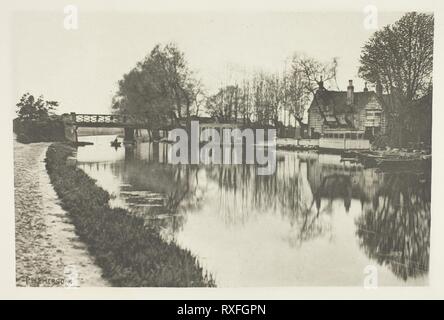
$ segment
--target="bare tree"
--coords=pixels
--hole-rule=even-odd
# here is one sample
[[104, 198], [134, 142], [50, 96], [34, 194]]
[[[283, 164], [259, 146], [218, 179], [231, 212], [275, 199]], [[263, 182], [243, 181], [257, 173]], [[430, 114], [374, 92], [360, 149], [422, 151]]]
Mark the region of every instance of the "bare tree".
[[237, 121], [241, 113], [241, 105], [240, 107], [241, 100], [240, 98], [242, 95], [240, 87], [237, 85], [230, 85], [220, 89], [216, 94], [208, 98], [206, 102], [207, 111], [214, 117], [220, 120], [225, 121]]
[[317, 90], [322, 81], [324, 84], [329, 83], [337, 86], [336, 78], [337, 74], [338, 60], [335, 58], [328, 62], [321, 62], [313, 58], [301, 55], [296, 54], [293, 58], [292, 63], [292, 71], [300, 75], [304, 87], [307, 92], [314, 94]]
[[[291, 69], [289, 94], [293, 109], [293, 114], [298, 122], [302, 125], [302, 119], [305, 112], [305, 108], [310, 100], [316, 100], [320, 98], [317, 93], [320, 86], [326, 90], [326, 84], [337, 87], [337, 83], [336, 79], [338, 63], [337, 58], [333, 58], [330, 62], [321, 62], [313, 58], [296, 54], [293, 56]], [[320, 107], [320, 113], [326, 121], [324, 110]], [[317, 102], [318, 107], [322, 104], [318, 103]]]
[[272, 122], [275, 126], [279, 126], [279, 116], [284, 107], [285, 99], [285, 86], [284, 88], [285, 81], [283, 77], [278, 74], [274, 74], [265, 76], [265, 81], [266, 85], [265, 90], [265, 98], [268, 117], [268, 122]]
[[307, 57], [295, 55], [292, 60], [291, 68], [281, 74], [260, 72], [255, 74], [250, 78], [243, 80], [241, 85], [229, 85], [220, 89], [216, 94], [208, 98], [206, 102], [207, 109], [211, 115], [225, 121], [237, 121], [241, 118], [244, 123], [255, 122], [264, 125], [270, 125], [279, 126], [282, 122], [281, 115], [290, 114], [302, 127], [307, 125], [303, 123], [306, 108], [311, 98], [316, 97], [316, 92], [322, 81], [336, 83], [337, 60], [335, 59], [328, 63], [322, 63]]
[[303, 77], [301, 72], [296, 72], [292, 70], [286, 70], [283, 77], [284, 103], [284, 108], [286, 112], [290, 115], [298, 122], [300, 126], [304, 125], [303, 121], [306, 107], [309, 101], [309, 97], [308, 92], [305, 88]]

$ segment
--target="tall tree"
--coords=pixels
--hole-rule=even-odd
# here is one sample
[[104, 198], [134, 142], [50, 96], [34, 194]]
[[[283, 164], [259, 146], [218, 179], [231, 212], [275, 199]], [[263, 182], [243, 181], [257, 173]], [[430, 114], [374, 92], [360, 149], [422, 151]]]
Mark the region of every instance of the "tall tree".
[[270, 75], [266, 75], [265, 80], [265, 98], [267, 110], [267, 122], [271, 122], [273, 125], [278, 126], [279, 124], [279, 117], [284, 107], [285, 97], [285, 78], [278, 74], [272, 74]]
[[200, 98], [202, 91], [200, 82], [196, 80], [188, 66], [183, 52], [181, 52], [175, 44], [168, 44], [163, 47], [157, 44], [149, 55], [142, 61], [137, 63], [135, 67], [119, 81], [119, 89], [113, 100], [113, 108], [119, 112], [142, 113], [154, 115], [173, 115], [177, 117], [190, 116], [197, 103], [201, 103]]
[[362, 77], [369, 82], [382, 87], [385, 93], [391, 98], [387, 99], [389, 110], [390, 127], [392, 136], [400, 146], [404, 144], [403, 138], [404, 134], [403, 129], [410, 108], [415, 101], [432, 91], [433, 52], [434, 34], [434, 19], [433, 14], [411, 12], [406, 14], [394, 24], [386, 26], [374, 34], [363, 47], [360, 59], [361, 65], [358, 71]]
[[291, 69], [285, 72], [283, 81], [284, 97], [285, 102], [284, 107], [285, 111], [290, 115], [298, 122], [301, 127], [305, 124], [303, 122], [304, 118], [305, 110], [309, 100], [309, 92], [306, 90], [302, 73], [295, 70]]

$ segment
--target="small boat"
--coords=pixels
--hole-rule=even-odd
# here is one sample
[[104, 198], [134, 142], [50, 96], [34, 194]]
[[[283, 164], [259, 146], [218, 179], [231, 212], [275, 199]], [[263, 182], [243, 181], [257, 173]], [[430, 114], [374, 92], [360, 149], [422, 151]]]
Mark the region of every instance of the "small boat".
[[117, 148], [121, 146], [121, 142], [115, 141], [111, 141], [110, 143], [112, 147], [113, 147]]
[[403, 168], [412, 169], [425, 169], [430, 168], [431, 164], [431, 158], [420, 157], [416, 158], [385, 158], [376, 160], [378, 167], [382, 169], [405, 169]]
[[[365, 168], [373, 168], [378, 166], [378, 161], [384, 158], [380, 153], [371, 151], [364, 151], [360, 152], [357, 152], [356, 155], [357, 160], [364, 165]], [[387, 158], [389, 157], [384, 157]]]
[[93, 145], [94, 143], [92, 142], [80, 141], [75, 143], [74, 142], [75, 146], [79, 147], [84, 146]]
[[357, 153], [354, 151], [345, 151], [341, 153], [341, 162], [358, 162], [358, 153]]
[[354, 151], [343, 151], [341, 155], [344, 158], [356, 158], [358, 155], [358, 153]]
[[344, 157], [342, 157], [340, 161], [343, 162], [349, 162], [353, 163], [355, 162], [359, 162], [357, 158], [353, 157], [348, 158]]

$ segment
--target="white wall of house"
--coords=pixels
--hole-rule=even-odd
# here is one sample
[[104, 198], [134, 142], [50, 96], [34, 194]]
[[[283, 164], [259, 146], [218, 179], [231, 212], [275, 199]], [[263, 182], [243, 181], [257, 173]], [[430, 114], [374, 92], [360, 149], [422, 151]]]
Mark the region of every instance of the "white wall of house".
[[356, 140], [347, 139], [343, 138], [320, 138], [319, 141], [319, 146], [320, 148], [329, 149], [337, 149], [341, 150], [341, 149], [345, 150], [352, 149], [368, 149], [370, 148], [370, 144], [369, 140], [362, 139]]

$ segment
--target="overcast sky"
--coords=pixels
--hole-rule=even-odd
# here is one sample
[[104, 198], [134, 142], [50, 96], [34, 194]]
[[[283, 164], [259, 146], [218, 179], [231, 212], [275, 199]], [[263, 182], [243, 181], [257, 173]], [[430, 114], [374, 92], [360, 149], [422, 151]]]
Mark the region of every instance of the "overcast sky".
[[[295, 52], [300, 52], [326, 62], [334, 57], [339, 57], [338, 84], [341, 90], [345, 89], [350, 78], [355, 81], [355, 90], [361, 91], [364, 84], [357, 76], [361, 47], [374, 31], [363, 27], [364, 14], [360, 12], [352, 13], [259, 13], [252, 14], [238, 13], [186, 13], [182, 14], [160, 13], [153, 14], [137, 13], [79, 13], [79, 30], [65, 30], [63, 26], [64, 13], [17, 13], [13, 20], [12, 51], [17, 100], [23, 93], [28, 91], [36, 95], [43, 94], [47, 99], [60, 101], [59, 112], [108, 113], [110, 108], [111, 99], [117, 88], [117, 81], [139, 61], [158, 43], [175, 42], [185, 54], [191, 68], [201, 80], [209, 93], [214, 92], [218, 87], [248, 76], [251, 71], [261, 71], [279, 72], [284, 68], [285, 60]], [[401, 17], [402, 13], [380, 13], [378, 17], [379, 27], [392, 23]]]

